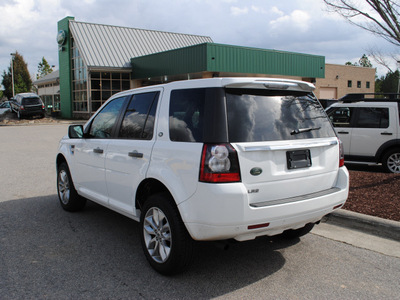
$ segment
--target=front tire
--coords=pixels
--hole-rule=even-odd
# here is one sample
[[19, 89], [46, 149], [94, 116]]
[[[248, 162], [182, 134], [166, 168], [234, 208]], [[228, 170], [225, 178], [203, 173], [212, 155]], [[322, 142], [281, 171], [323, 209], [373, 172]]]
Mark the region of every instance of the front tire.
[[141, 237], [142, 247], [147, 260], [156, 271], [164, 275], [172, 275], [184, 271], [192, 262], [194, 247], [194, 242], [188, 233], [181, 219], [179, 212], [170, 196], [165, 193], [161, 193], [150, 196], [144, 204], [141, 215], [140, 223], [142, 232]]
[[57, 181], [57, 188], [59, 200], [61, 205], [64, 210], [72, 212], [78, 211], [83, 209], [86, 203], [86, 199], [78, 195], [73, 183], [68, 166], [64, 161], [58, 168]]
[[386, 172], [391, 173], [400, 173], [400, 149], [394, 149], [389, 151], [383, 156], [382, 163], [382, 164]]

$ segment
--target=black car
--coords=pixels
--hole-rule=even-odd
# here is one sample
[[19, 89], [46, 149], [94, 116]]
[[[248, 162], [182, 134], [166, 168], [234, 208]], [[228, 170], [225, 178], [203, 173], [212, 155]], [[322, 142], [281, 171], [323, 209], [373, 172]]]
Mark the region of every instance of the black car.
[[45, 107], [43, 102], [39, 96], [33, 93], [20, 93], [13, 98], [11, 102], [11, 107], [13, 111], [17, 114], [18, 119], [31, 116], [39, 116], [43, 118], [45, 115]]

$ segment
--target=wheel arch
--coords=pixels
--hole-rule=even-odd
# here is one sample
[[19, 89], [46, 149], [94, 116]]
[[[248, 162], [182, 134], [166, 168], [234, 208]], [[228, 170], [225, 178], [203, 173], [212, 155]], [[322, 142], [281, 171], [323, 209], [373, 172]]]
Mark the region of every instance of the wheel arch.
[[172, 204], [176, 206], [176, 204], [170, 191], [169, 190], [163, 183], [156, 179], [152, 178], [147, 178], [141, 182], [137, 189], [136, 193], [135, 202], [135, 207], [141, 211], [144, 204], [144, 203], [148, 197], [154, 194], [161, 193], [166, 193], [170, 196], [171, 202]]
[[400, 150], [400, 139], [396, 139], [388, 141], [381, 145], [377, 152], [375, 156], [376, 161], [378, 162], [382, 162], [382, 160], [385, 154], [393, 149], [399, 148]]
[[60, 153], [59, 153], [56, 158], [56, 166], [58, 171], [59, 166], [64, 162], [68, 165], [67, 161], [64, 155]]

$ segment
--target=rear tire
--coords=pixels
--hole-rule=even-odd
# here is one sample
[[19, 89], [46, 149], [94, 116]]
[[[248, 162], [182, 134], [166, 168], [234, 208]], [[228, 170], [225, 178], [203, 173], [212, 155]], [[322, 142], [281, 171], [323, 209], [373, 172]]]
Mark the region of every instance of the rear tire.
[[386, 172], [391, 173], [400, 173], [400, 149], [394, 149], [389, 151], [383, 156], [382, 163], [382, 164]]
[[292, 230], [294, 229], [284, 231], [282, 234], [283, 237], [289, 239], [293, 239], [298, 238], [307, 234], [312, 230], [315, 224], [313, 223], [309, 223], [304, 226], [304, 227], [298, 229]]
[[194, 255], [194, 242], [188, 233], [182, 221], [178, 210], [170, 196], [166, 193], [158, 193], [150, 196], [145, 202], [142, 210], [140, 223], [141, 225], [141, 241], [143, 250], [147, 260], [156, 271], [164, 275], [172, 275], [183, 271], [190, 266]]
[[68, 166], [64, 161], [58, 168], [57, 181], [57, 187], [58, 195], [62, 208], [67, 211], [73, 212], [78, 211], [83, 209], [86, 203], [86, 199], [78, 195], [73, 183]]

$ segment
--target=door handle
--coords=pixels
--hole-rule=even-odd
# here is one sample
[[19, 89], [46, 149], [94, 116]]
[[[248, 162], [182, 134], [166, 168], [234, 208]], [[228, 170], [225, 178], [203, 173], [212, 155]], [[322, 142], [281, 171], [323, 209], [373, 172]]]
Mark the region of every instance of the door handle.
[[339, 134], [349, 134], [349, 132], [343, 131], [338, 131]]
[[394, 135], [392, 133], [388, 132], [381, 132], [381, 135]]
[[143, 158], [143, 153], [140, 153], [135, 150], [133, 151], [128, 153], [129, 158], [130, 157], [139, 158]]
[[105, 151], [104, 150], [99, 148], [99, 147], [95, 149], [93, 149], [93, 151], [94, 153], [101, 154]]

